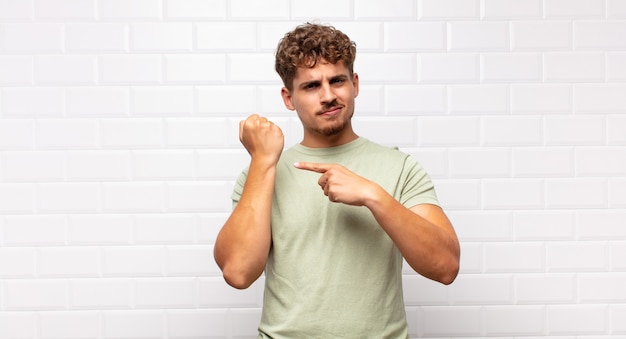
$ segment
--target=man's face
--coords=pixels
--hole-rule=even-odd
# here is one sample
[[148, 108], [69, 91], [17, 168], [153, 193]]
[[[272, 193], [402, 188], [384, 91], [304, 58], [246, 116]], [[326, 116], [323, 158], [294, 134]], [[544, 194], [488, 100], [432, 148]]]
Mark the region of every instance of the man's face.
[[351, 123], [351, 118], [354, 112], [354, 103], [359, 90], [357, 73], [352, 75], [342, 61], [332, 64], [321, 59], [313, 68], [299, 67], [293, 81], [293, 89], [290, 91], [283, 87], [282, 94], [285, 105], [288, 109], [296, 111], [304, 127], [304, 139], [303, 144], [312, 144], [316, 140], [333, 140], [342, 142], [342, 137], [350, 137], [353, 133]]

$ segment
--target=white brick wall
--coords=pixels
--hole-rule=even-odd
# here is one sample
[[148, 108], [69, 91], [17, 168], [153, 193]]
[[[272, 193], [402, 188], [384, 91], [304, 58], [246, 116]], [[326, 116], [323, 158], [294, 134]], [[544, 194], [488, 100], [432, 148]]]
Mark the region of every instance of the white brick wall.
[[356, 40], [359, 50], [356, 66], [362, 84], [354, 123], [361, 135], [382, 143], [399, 146], [416, 157], [434, 178], [440, 199], [456, 227], [463, 247], [461, 274], [452, 286], [437, 285], [405, 269], [405, 298], [411, 337], [475, 337], [626, 338], [626, 85], [626, 0], [341, 0], [312, 2], [289, 0], [0, 0], [0, 339], [254, 338], [260, 314], [263, 278], [244, 292], [225, 285], [212, 258], [213, 241], [230, 210], [230, 193], [236, 176], [249, 160], [237, 137], [238, 120], [255, 111], [270, 117], [284, 129], [288, 145], [299, 141], [301, 130], [297, 118], [283, 107], [279, 96], [280, 82], [273, 70], [273, 51], [279, 38], [296, 24], [315, 19], [334, 24]]

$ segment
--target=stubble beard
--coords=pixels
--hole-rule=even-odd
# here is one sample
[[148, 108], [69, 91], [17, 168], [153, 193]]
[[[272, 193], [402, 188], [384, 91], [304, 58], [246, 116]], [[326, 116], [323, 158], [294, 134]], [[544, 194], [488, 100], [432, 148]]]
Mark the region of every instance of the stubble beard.
[[[350, 123], [350, 121], [353, 115], [353, 111], [346, 118], [340, 117], [335, 118], [337, 119], [332, 119], [333, 124], [330, 125], [323, 128], [314, 129], [315, 132], [321, 135], [329, 137], [338, 135], [343, 132]], [[334, 121], [340, 119], [340, 121]]]

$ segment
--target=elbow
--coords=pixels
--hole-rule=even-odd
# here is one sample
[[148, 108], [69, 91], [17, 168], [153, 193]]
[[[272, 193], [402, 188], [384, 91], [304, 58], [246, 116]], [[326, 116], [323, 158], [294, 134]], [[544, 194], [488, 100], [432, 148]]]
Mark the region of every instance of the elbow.
[[456, 264], [452, 265], [446, 270], [444, 274], [442, 274], [438, 280], [441, 283], [445, 285], [449, 285], [453, 283], [456, 279], [458, 275], [459, 269], [459, 265], [457, 260]]
[[453, 283], [456, 279], [458, 275], [460, 268], [460, 256], [458, 253], [454, 257], [449, 260], [445, 267], [441, 272], [440, 278], [437, 280], [441, 283], [445, 285], [449, 285]]
[[224, 272], [223, 277], [227, 284], [234, 288], [239, 289], [241, 290], [246, 289], [252, 285], [253, 281], [251, 281], [247, 279], [243, 276], [239, 274], [231, 274]]
[[222, 269], [223, 277], [227, 284], [234, 288], [242, 290], [246, 289], [252, 285], [256, 281], [260, 274], [250, 274], [244, 270], [233, 268], [229, 266], [226, 266]]

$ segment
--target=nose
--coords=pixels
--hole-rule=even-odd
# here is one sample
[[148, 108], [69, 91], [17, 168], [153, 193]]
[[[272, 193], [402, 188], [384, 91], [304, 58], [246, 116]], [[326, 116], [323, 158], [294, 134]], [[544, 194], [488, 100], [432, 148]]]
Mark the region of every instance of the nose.
[[333, 102], [336, 98], [336, 96], [332, 88], [329, 83], [324, 83], [320, 88], [320, 100], [323, 104], [326, 103]]

